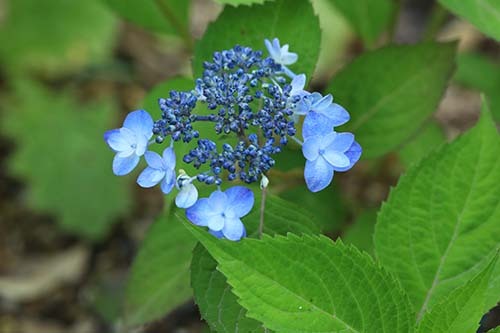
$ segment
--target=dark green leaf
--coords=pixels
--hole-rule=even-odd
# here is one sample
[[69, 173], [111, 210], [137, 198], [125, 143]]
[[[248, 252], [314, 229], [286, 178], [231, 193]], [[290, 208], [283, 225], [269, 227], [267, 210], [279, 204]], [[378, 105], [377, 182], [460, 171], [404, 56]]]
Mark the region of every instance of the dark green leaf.
[[9, 162], [10, 171], [28, 183], [28, 201], [35, 209], [54, 214], [61, 225], [69, 231], [93, 239], [98, 239], [104, 236], [118, 215], [127, 211], [130, 204], [126, 181], [113, 175], [111, 169], [113, 154], [103, 141], [103, 133], [112, 126], [111, 121], [115, 115], [112, 104], [105, 102], [84, 104], [76, 100], [67, 92], [60, 92], [55, 96], [33, 82], [15, 82], [15, 100], [9, 101], [7, 111], [2, 113], [1, 129], [9, 136], [16, 139], [17, 149]]
[[189, 267], [193, 249], [196, 243], [195, 238], [186, 230], [181, 221], [171, 211], [170, 215], [167, 210], [150, 228], [135, 259], [131, 269], [131, 274], [127, 285], [125, 305], [125, 322], [129, 325], [136, 325], [145, 323], [159, 318], [186, 301], [192, 296], [189, 275]]
[[290, 51], [300, 55], [297, 63], [290, 65], [290, 69], [297, 73], [305, 73], [309, 78], [315, 67], [318, 58], [321, 36], [318, 20], [309, 1], [299, 0], [276, 0], [260, 5], [232, 7], [227, 5], [216, 21], [210, 24], [202, 39], [196, 44], [193, 62], [193, 71], [196, 77], [200, 76], [203, 70], [202, 65], [204, 61], [211, 61], [213, 52], [228, 49], [238, 45], [249, 46], [256, 50], [263, 50], [264, 54], [268, 54], [264, 44], [264, 39], [279, 38], [281, 43], [290, 45]]
[[377, 157], [395, 149], [418, 131], [426, 119], [435, 111], [447, 84], [454, 67], [455, 44], [425, 43], [417, 45], [400, 46], [392, 45], [363, 55], [356, 59], [337, 74], [334, 78], [327, 91], [333, 94], [337, 102], [345, 107], [351, 113], [352, 119], [345, 128], [355, 134], [357, 139], [363, 148], [363, 158]]

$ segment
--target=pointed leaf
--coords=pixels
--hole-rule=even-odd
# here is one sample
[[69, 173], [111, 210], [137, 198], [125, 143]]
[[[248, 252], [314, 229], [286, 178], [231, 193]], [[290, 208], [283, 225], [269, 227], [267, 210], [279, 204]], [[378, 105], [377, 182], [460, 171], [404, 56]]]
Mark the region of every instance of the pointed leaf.
[[[444, 146], [424, 159], [419, 164], [412, 167], [400, 180], [379, 213], [375, 234], [375, 245], [377, 256], [385, 267], [396, 274], [409, 295], [420, 319], [426, 311], [430, 309], [451, 291], [467, 282], [487, 265], [490, 255], [495, 252], [500, 245], [499, 239], [495, 235], [500, 235], [500, 200], [500, 139], [485, 105], [481, 119], [474, 128], [452, 143]], [[493, 294], [500, 295], [500, 290], [492, 290]]]
[[413, 332], [413, 315], [410, 310], [410, 303], [396, 281], [373, 261], [368, 254], [363, 254], [353, 247], [344, 245], [341, 241], [335, 243], [323, 236], [304, 235], [300, 237], [289, 233], [287, 237], [281, 236], [272, 237], [266, 236], [261, 240], [247, 239], [237, 243], [216, 239], [202, 230], [186, 223], [186, 225], [217, 261], [219, 270], [226, 276], [241, 305], [248, 310], [248, 316], [261, 321], [270, 329], [283, 332]]
[[445, 299], [436, 306], [430, 313], [426, 313], [418, 327], [418, 332], [427, 333], [465, 333], [474, 332], [478, 327], [479, 321], [487, 308], [486, 302], [486, 296], [489, 280], [494, 267], [497, 261], [498, 255], [496, 255], [488, 266], [476, 277], [465, 285], [455, 290]]
[[425, 120], [435, 111], [454, 67], [455, 44], [423, 43], [424, 44], [400, 46], [392, 45], [364, 54], [348, 65], [335, 76], [327, 91], [335, 96], [335, 101], [345, 107], [351, 113], [351, 121], [344, 127], [356, 135], [356, 139], [363, 148], [363, 158], [370, 158], [376, 157], [392, 151], [416, 133], [420, 128]]
[[[238, 330], [244, 332], [264, 332], [264, 328], [259, 321], [246, 317], [246, 310], [237, 302], [237, 298], [232, 292], [223, 274], [216, 269], [217, 263], [203, 246], [199, 244], [194, 251], [191, 267], [191, 281], [194, 292], [195, 300], [199, 307], [202, 316], [209, 324], [214, 331], [221, 332], [234, 332]], [[292, 232], [297, 234], [304, 233], [318, 233], [318, 227], [311, 221], [310, 214], [303, 209], [299, 209], [294, 205], [275, 196], [269, 194], [266, 202], [264, 232], [270, 235]], [[257, 234], [260, 210], [255, 208], [244, 220], [249, 236], [256, 238]], [[254, 207], [259, 207], [260, 203], [258, 196]]]

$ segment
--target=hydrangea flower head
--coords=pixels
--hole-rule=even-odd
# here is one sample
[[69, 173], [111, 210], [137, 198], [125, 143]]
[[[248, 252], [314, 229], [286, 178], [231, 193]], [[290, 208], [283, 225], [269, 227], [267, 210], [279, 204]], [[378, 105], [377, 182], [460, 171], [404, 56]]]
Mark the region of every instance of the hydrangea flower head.
[[[225, 182], [239, 181], [248, 184], [260, 181], [263, 192], [267, 185], [269, 172], [275, 165], [275, 155], [281, 153], [291, 139], [303, 145], [302, 151], [306, 160], [304, 175], [308, 188], [315, 193], [329, 185], [335, 171], [346, 171], [354, 165], [361, 155], [361, 148], [351, 133], [337, 133], [334, 128], [349, 121], [349, 114], [344, 108], [333, 102], [333, 96], [306, 91], [306, 76], [302, 74], [297, 75], [288, 67], [298, 61], [298, 55], [289, 51], [288, 44], [281, 46], [277, 38], [263, 41], [269, 52], [268, 57], [261, 51], [238, 45], [230, 49], [214, 53], [212, 59], [204, 62], [202, 76], [196, 79], [194, 88], [189, 91], [170, 91], [168, 95], [158, 101], [161, 117], [155, 121], [143, 110], [132, 112], [126, 119], [122, 128], [106, 132], [105, 140], [116, 153], [113, 169], [116, 174], [123, 175], [130, 172], [144, 154], [147, 166], [136, 180], [141, 187], [152, 187], [160, 183], [163, 193], [168, 194], [176, 187], [178, 192], [174, 201], [178, 207], [185, 208], [188, 219], [196, 225], [207, 226], [212, 234], [232, 240], [240, 240], [246, 233], [241, 218], [250, 212], [254, 203], [253, 192], [242, 186], [234, 186], [222, 191]], [[155, 143], [160, 144], [169, 139], [170, 146], [160, 155], [148, 150], [148, 145]], [[198, 199], [198, 190], [195, 184], [216, 187], [208, 198]], [[193, 174], [188, 176], [182, 169], [174, 170], [181, 163], [192, 166]], [[296, 137], [299, 118], [304, 117], [302, 130], [303, 142]], [[179, 145], [189, 145], [189, 149], [180, 149], [185, 153], [177, 157], [173, 149]], [[198, 114], [199, 106], [205, 106], [206, 111]], [[198, 127], [200, 123], [206, 123], [202, 130]], [[207, 137], [207, 128], [214, 132]]]
[[197, 201], [196, 204], [186, 210], [186, 215], [189, 220], [196, 225], [208, 227], [213, 234], [221, 238], [223, 237], [233, 241], [240, 240], [246, 233], [245, 228], [240, 218], [249, 213], [253, 206], [254, 202], [254, 196], [251, 190], [242, 186], [235, 186], [228, 189], [224, 192], [218, 190], [214, 192], [207, 198], [203, 198]]
[[113, 172], [117, 175], [121, 176], [130, 173], [138, 164], [141, 156], [146, 152], [149, 140], [153, 134], [153, 120], [149, 114], [143, 110], [137, 110], [129, 114], [124, 121], [123, 127], [107, 131], [104, 135], [104, 139], [111, 149], [116, 152], [113, 162]]

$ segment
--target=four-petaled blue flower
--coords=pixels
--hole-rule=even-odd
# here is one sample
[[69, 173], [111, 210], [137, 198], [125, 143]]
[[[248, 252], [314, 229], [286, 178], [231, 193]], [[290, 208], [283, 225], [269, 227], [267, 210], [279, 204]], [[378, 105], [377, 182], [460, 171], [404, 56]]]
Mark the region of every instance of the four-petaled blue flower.
[[277, 63], [283, 65], [290, 65], [294, 63], [298, 60], [298, 54], [294, 53], [288, 51], [290, 45], [286, 44], [281, 47], [280, 43], [278, 38], [274, 38], [272, 42], [265, 38], [265, 44], [272, 59]]
[[121, 176], [129, 173], [138, 165], [141, 156], [145, 153], [147, 148], [149, 139], [153, 136], [153, 118], [145, 110], [137, 110], [128, 114], [124, 122], [123, 127], [107, 131], [104, 135], [104, 139], [111, 149], [116, 152], [113, 162], [112, 168], [115, 175]]
[[235, 241], [239, 240], [246, 235], [245, 228], [240, 218], [249, 213], [254, 203], [254, 197], [253, 193], [250, 189], [240, 186], [235, 186], [228, 189], [224, 192], [218, 190], [214, 192], [207, 198], [203, 198], [197, 201], [196, 204], [186, 210], [186, 215], [189, 220], [196, 225], [201, 226], [207, 226], [212, 234], [220, 238], [223, 237]]
[[148, 167], [142, 171], [137, 180], [137, 182], [141, 187], [148, 188], [152, 187], [161, 182], [161, 191], [166, 194], [170, 193], [175, 184], [176, 180], [175, 170], [176, 160], [175, 154], [173, 148], [169, 147], [164, 150], [162, 156], [152, 151], [148, 151], [144, 154]]
[[329, 185], [333, 179], [334, 171], [348, 171], [359, 160], [362, 150], [360, 145], [355, 141], [353, 133], [338, 133], [333, 130], [333, 124], [341, 122], [343, 116], [338, 116], [330, 115], [331, 117], [312, 111], [306, 115], [303, 127], [303, 133], [304, 141], [302, 149], [306, 162], [304, 173], [306, 184], [309, 190], [316, 192], [320, 191]]

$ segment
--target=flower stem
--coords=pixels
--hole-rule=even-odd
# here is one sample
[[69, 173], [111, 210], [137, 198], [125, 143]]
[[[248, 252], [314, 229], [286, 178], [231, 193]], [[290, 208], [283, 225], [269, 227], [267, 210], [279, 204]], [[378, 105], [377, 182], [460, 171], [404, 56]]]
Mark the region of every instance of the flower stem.
[[210, 120], [210, 117], [208, 116], [200, 115], [196, 115], [196, 119], [194, 120], [199, 121], [213, 121], [215, 120]]
[[298, 144], [302, 146], [303, 144], [303, 142], [299, 139], [294, 136], [290, 136], [291, 139], [298, 143]]
[[259, 225], [258, 234], [259, 238], [262, 238], [263, 231], [264, 225], [264, 220], [265, 204], [267, 191], [267, 187], [263, 187], [261, 191], [262, 195], [261, 197], [260, 216], [260, 221]]

